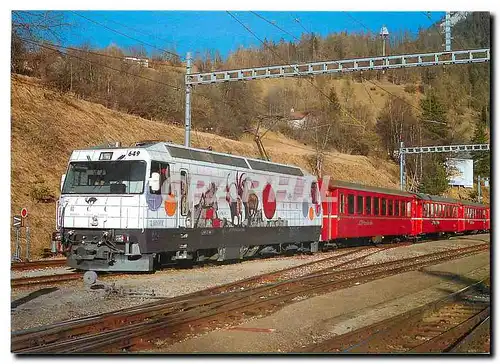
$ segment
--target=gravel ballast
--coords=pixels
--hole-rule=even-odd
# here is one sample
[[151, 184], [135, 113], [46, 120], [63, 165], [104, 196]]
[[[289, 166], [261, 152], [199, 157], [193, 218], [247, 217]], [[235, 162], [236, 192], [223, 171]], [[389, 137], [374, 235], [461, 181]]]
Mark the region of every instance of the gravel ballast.
[[[57, 290], [43, 290], [38, 287], [32, 288], [15, 289], [10, 292], [13, 305], [11, 312], [11, 326], [14, 331], [86, 316], [108, 312], [168, 297], [173, 297], [263, 274], [331, 257], [345, 253], [347, 249], [340, 249], [332, 252], [286, 257], [279, 257], [247, 261], [236, 264], [207, 266], [190, 269], [168, 269], [151, 274], [127, 274], [105, 277], [98, 282], [97, 289], [93, 289], [84, 285], [83, 281], [75, 281], [53, 285]], [[410, 257], [457, 248], [481, 244], [482, 242], [472, 236], [467, 239], [461, 239], [430, 241], [409, 246], [396, 247], [371, 255], [355, 265], [363, 265]], [[61, 269], [50, 269], [57, 272]]]

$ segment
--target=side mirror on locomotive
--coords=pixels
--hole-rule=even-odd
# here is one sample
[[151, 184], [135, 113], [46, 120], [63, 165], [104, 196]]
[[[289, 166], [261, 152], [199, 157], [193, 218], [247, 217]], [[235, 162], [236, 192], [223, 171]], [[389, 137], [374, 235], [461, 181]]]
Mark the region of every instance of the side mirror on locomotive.
[[153, 192], [156, 192], [160, 190], [160, 175], [158, 172], [153, 172], [151, 175], [150, 179], [149, 177], [149, 183], [150, 187]]

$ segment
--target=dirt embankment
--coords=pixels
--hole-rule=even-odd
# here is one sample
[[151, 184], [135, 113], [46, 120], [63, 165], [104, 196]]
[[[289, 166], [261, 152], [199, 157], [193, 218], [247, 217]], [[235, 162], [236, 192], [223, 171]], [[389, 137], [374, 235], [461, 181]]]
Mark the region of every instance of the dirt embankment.
[[[46, 88], [36, 79], [16, 75], [11, 77], [11, 156], [12, 160], [11, 175], [11, 214], [19, 214], [21, 207], [27, 207], [30, 213], [30, 220], [32, 243], [32, 250], [34, 257], [39, 256], [50, 243], [50, 235], [55, 226], [55, 202], [41, 203], [33, 199], [32, 195], [43, 195], [47, 188], [57, 199], [61, 175], [64, 173], [72, 150], [120, 140], [125, 146], [140, 140], [163, 140], [183, 144], [184, 129], [162, 123], [145, 119], [108, 109], [101, 105], [79, 99], [69, 94], [62, 94]], [[333, 152], [327, 155], [324, 165], [324, 172], [336, 179], [384, 187], [396, 187], [398, 180], [398, 166], [387, 161], [360, 156], [347, 155]], [[312, 148], [285, 137], [278, 133], [268, 132], [263, 141], [267, 151], [273, 161], [292, 164], [311, 170], [307, 157], [315, 153]], [[251, 138], [244, 138], [240, 141], [229, 140], [212, 134], [194, 131], [191, 138], [193, 146], [205, 148], [210, 145], [216, 151], [255, 157], [258, 156], [258, 151]]]

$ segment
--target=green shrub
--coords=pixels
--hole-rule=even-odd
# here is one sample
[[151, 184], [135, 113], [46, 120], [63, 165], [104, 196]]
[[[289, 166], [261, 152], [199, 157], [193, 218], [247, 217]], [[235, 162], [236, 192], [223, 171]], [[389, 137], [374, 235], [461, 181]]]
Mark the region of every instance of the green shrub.
[[417, 89], [416, 85], [412, 84], [408, 84], [404, 87], [404, 91], [408, 93], [413, 94], [417, 91]]
[[56, 200], [55, 195], [52, 191], [46, 184], [42, 183], [38, 183], [33, 186], [32, 187], [30, 191], [30, 196], [33, 201], [37, 202], [48, 203], [53, 202]]

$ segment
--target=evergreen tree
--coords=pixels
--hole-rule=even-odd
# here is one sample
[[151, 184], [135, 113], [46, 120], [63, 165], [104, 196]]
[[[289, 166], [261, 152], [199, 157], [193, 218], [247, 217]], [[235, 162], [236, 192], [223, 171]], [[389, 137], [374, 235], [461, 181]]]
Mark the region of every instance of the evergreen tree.
[[[481, 112], [481, 116], [476, 122], [475, 131], [473, 137], [471, 141], [474, 144], [487, 144], [489, 143], [487, 131], [488, 119], [488, 114], [485, 106]], [[485, 177], [490, 175], [490, 152], [488, 151], [472, 152], [474, 161], [474, 174], [475, 176], [479, 175]]]
[[335, 115], [339, 113], [341, 109], [341, 105], [334, 87], [332, 86], [329, 93], [328, 97], [330, 102], [328, 104], [328, 110], [331, 115]]
[[433, 157], [433, 159], [426, 164], [424, 169], [424, 173], [419, 188], [419, 192], [425, 193], [433, 195], [440, 195], [448, 189], [448, 176], [446, 168], [444, 162], [444, 158], [440, 157]]
[[436, 94], [436, 92], [432, 90], [428, 90], [424, 99], [420, 103], [421, 109], [423, 110], [421, 118], [424, 123], [427, 139], [438, 142], [444, 142], [448, 136], [448, 127], [444, 124], [446, 121], [446, 110], [442, 103]]

